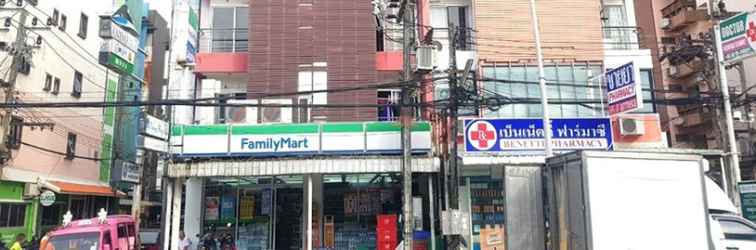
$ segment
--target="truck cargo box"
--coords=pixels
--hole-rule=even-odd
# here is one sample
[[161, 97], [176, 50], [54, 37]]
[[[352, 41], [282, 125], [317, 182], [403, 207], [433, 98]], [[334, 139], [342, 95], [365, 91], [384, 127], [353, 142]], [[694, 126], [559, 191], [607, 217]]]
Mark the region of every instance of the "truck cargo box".
[[547, 159], [544, 182], [546, 193], [547, 220], [550, 227], [549, 248], [553, 250], [660, 250], [677, 249], [696, 250], [713, 249], [710, 237], [703, 168], [703, 158], [699, 155], [639, 152], [579, 151]]

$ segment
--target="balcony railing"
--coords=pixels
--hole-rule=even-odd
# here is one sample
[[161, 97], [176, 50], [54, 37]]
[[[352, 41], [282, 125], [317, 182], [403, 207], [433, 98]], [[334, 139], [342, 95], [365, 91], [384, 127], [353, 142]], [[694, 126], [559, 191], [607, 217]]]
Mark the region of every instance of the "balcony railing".
[[200, 29], [200, 52], [248, 52], [248, 46], [249, 34], [247, 28], [215, 28], [211, 29]]
[[639, 49], [640, 47], [640, 33], [638, 27], [628, 26], [611, 26], [607, 27], [603, 27], [604, 43], [606, 49], [622, 50]]

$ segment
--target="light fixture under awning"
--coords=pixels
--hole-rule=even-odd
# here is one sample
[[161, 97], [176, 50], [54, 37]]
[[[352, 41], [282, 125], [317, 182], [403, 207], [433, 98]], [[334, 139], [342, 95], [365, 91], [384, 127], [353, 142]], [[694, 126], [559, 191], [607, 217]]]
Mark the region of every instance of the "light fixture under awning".
[[[227, 177], [236, 176], [263, 176], [309, 174], [338, 174], [361, 173], [384, 173], [401, 171], [401, 157], [348, 157], [328, 158], [258, 159], [238, 161], [213, 161], [182, 163], [170, 163], [168, 170], [168, 177], [210, 177], [223, 176]], [[425, 157], [416, 157], [412, 159], [412, 172], [428, 173], [438, 172], [440, 164], [439, 158]]]

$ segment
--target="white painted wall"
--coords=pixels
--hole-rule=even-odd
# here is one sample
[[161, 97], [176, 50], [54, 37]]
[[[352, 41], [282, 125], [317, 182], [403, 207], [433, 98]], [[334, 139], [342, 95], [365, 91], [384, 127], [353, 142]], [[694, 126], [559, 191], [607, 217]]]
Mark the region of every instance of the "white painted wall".
[[[37, 27], [46, 26], [46, 20], [53, 14], [53, 9], [57, 9], [61, 17], [66, 16], [66, 28], [52, 27], [48, 30], [38, 29], [29, 32], [29, 45], [41, 35], [43, 42], [39, 47], [33, 50], [33, 64], [29, 75], [19, 74], [16, 84], [19, 98], [25, 102], [95, 102], [104, 100], [106, 72], [105, 68], [99, 65], [97, 58], [101, 41], [98, 34], [99, 15], [112, 13], [115, 9], [110, 1], [70, 0], [72, 1], [40, 1], [36, 7], [27, 6], [28, 15], [26, 25], [31, 28], [33, 18], [37, 18]], [[77, 134], [76, 154], [82, 156], [99, 157], [102, 128], [102, 108], [62, 108], [60, 109], [20, 109], [17, 114], [30, 122], [55, 123], [55, 130], [32, 130], [28, 127], [24, 131], [23, 142], [61, 152], [65, 152], [68, 132]], [[62, 156], [22, 146], [20, 150], [15, 151], [10, 167], [21, 170], [39, 173], [39, 177], [69, 178], [97, 182], [99, 175], [99, 164], [95, 161], [78, 159], [65, 161]], [[47, 73], [60, 79], [60, 90], [57, 95], [43, 89]], [[80, 71], [83, 76], [82, 95], [78, 99], [72, 96], [74, 72]], [[86, 38], [78, 37], [82, 13], [88, 17]], [[0, 41], [15, 41], [16, 28], [12, 27], [10, 31], [0, 33]], [[0, 53], [1, 68], [8, 69], [11, 63], [11, 59], [6, 52]], [[18, 26], [19, 13], [14, 18], [14, 26]], [[12, 16], [10, 9], [3, 12]]]
[[200, 240], [195, 236], [200, 233], [202, 228], [202, 217], [204, 186], [204, 178], [195, 178], [197, 177], [187, 179], [185, 185], [185, 200], [184, 223], [184, 231], [187, 238], [188, 238], [196, 245]]

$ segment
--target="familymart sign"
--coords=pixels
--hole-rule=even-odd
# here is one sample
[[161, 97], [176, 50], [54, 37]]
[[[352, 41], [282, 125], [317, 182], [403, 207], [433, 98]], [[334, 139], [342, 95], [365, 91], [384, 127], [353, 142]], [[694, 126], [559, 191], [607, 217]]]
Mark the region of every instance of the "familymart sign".
[[735, 63], [741, 61], [746, 58], [756, 55], [756, 12], [751, 13], [745, 12], [724, 20], [720, 24], [721, 36], [720, 38], [722, 43], [723, 55], [727, 63]]
[[[323, 154], [340, 155], [371, 153], [376, 154], [396, 154], [401, 153], [401, 127], [398, 123], [384, 122], [368, 122], [364, 123], [291, 124], [253, 125], [200, 125], [174, 126], [172, 133], [173, 154], [178, 157], [215, 157], [260, 156], [301, 155]], [[430, 125], [424, 121], [413, 124], [412, 131], [412, 150], [419, 153], [430, 151]]]

